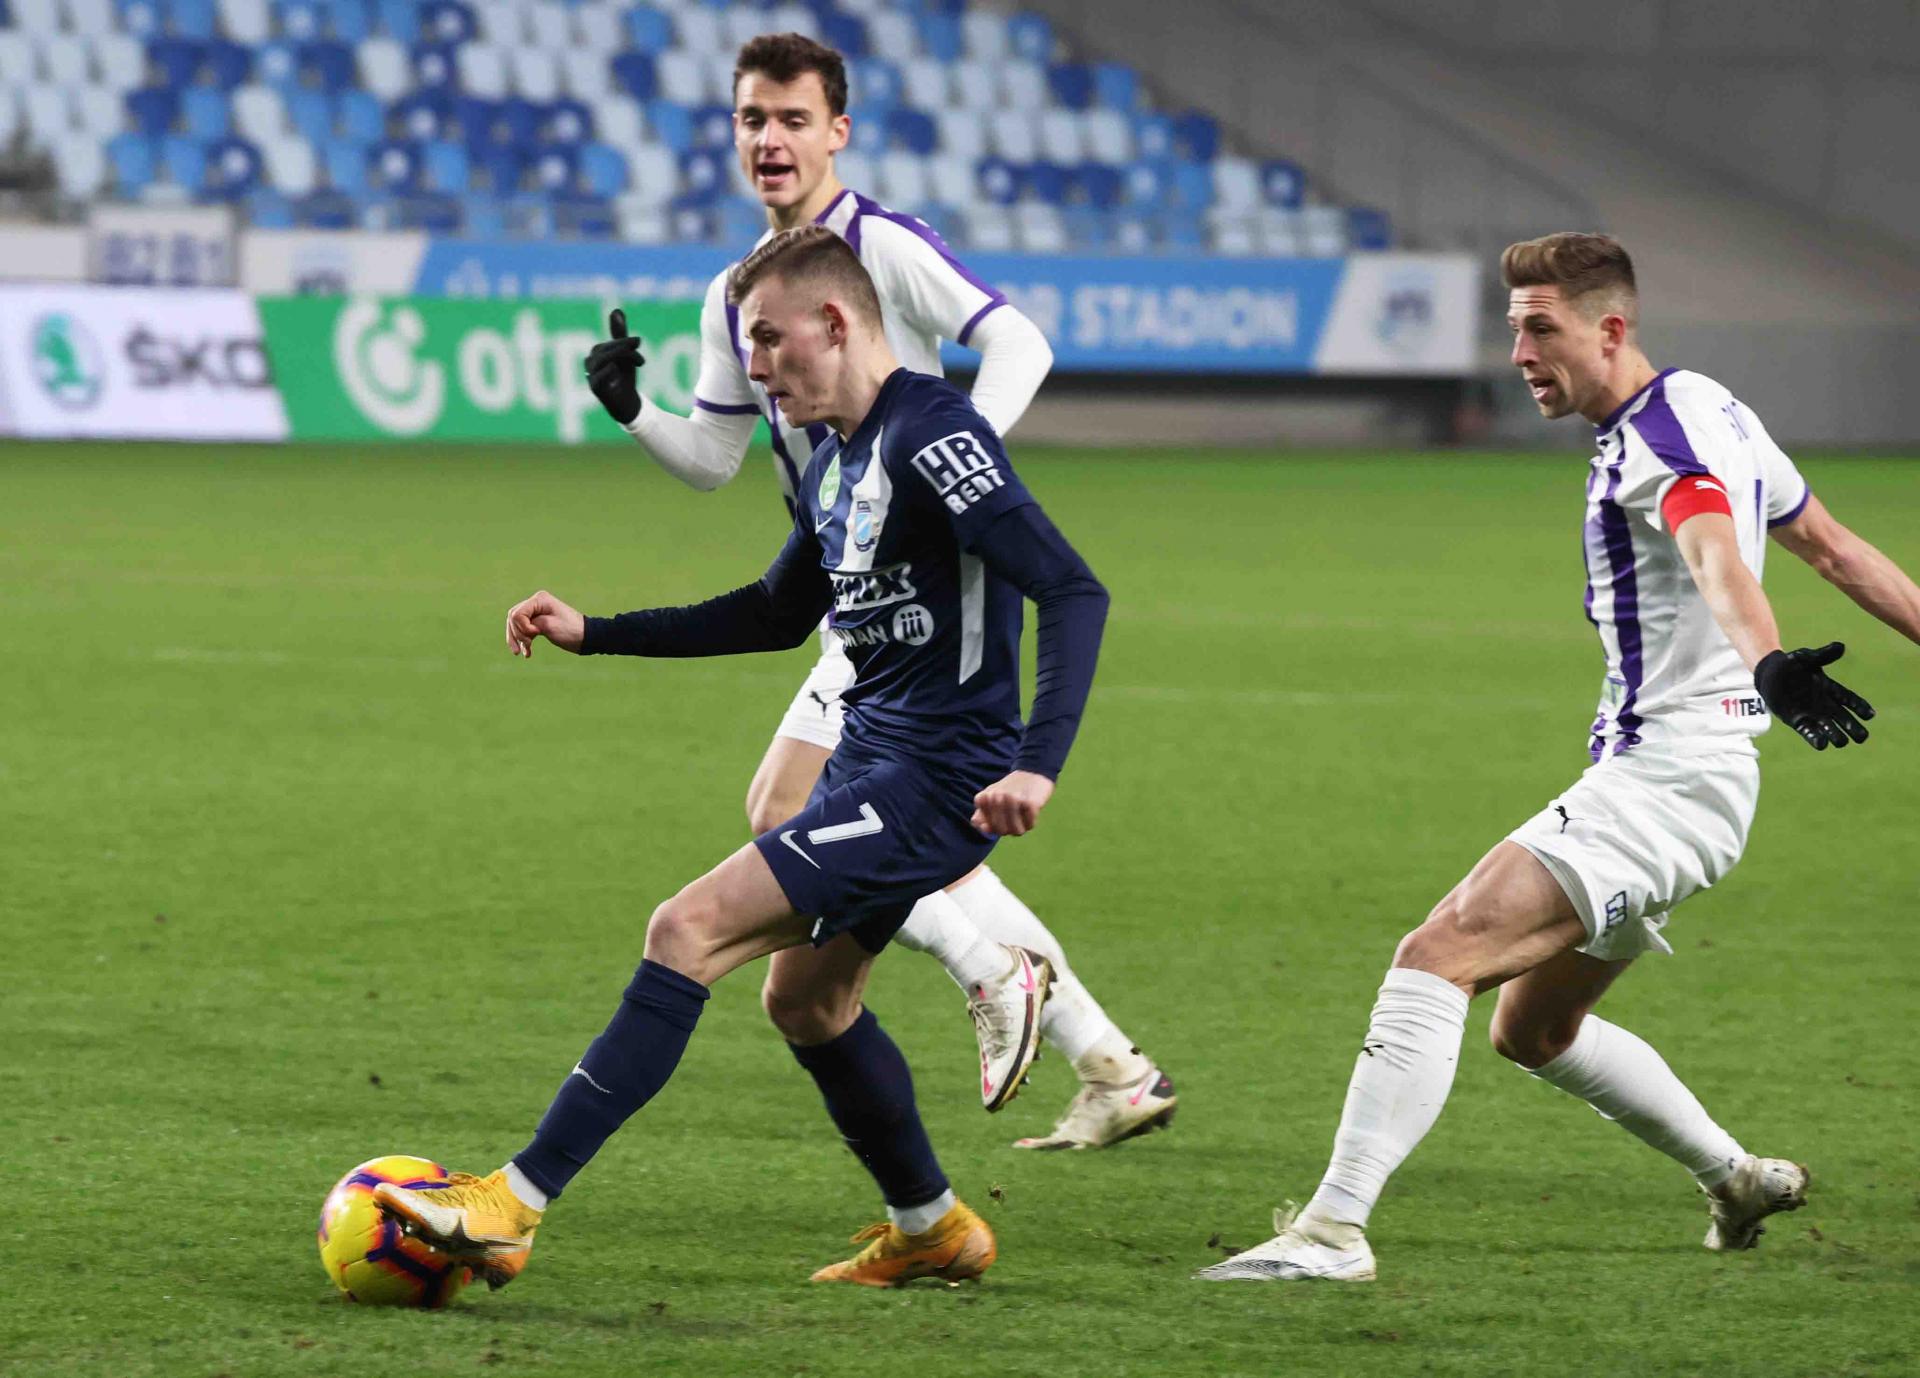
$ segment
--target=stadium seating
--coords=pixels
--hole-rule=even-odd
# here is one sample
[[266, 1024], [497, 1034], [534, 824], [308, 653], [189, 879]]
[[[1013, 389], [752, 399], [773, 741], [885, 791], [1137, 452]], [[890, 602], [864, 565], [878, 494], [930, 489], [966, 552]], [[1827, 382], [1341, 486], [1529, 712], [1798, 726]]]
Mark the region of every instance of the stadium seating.
[[65, 196], [232, 204], [259, 225], [413, 226], [444, 234], [538, 233], [658, 242], [722, 235], [731, 243], [758, 231], [757, 209], [742, 200], [731, 149], [731, 68], [739, 43], [759, 32], [797, 29], [847, 53], [856, 122], [842, 177], [902, 209], [937, 217], [955, 242], [981, 249], [1327, 254], [1388, 245], [1391, 229], [1380, 212], [1314, 204], [1301, 168], [1284, 160], [1254, 161], [1225, 149], [1218, 121], [1204, 110], [1159, 110], [1133, 66], [1081, 61], [1045, 18], [948, 0], [652, 0], [5, 0], [0, 5], [0, 136], [48, 153]]

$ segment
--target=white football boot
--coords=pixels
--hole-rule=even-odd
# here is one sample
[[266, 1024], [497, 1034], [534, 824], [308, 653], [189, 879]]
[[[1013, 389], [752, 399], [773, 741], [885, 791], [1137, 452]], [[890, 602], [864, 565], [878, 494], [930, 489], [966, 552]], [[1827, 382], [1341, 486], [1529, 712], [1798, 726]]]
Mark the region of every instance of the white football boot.
[[1274, 1211], [1273, 1223], [1278, 1233], [1273, 1240], [1198, 1271], [1193, 1275], [1196, 1280], [1220, 1281], [1225, 1280], [1290, 1281], [1298, 1280], [1371, 1281], [1376, 1277], [1374, 1256], [1360, 1226], [1323, 1221], [1315, 1217], [1301, 1218], [1297, 1204], [1289, 1202]]
[[1038, 1052], [1040, 1015], [1052, 984], [1052, 968], [1046, 957], [1018, 947], [1008, 949], [1015, 958], [1011, 970], [997, 985], [978, 984], [967, 989], [969, 1012], [975, 1026], [980, 1058], [982, 1103], [987, 1112], [997, 1112], [1017, 1094]]
[[1764, 1231], [1763, 1221], [1772, 1214], [1796, 1210], [1803, 1207], [1810, 1174], [1804, 1166], [1786, 1160], [1748, 1156], [1716, 1191], [1708, 1191], [1711, 1221], [1703, 1243], [1707, 1249], [1715, 1251], [1739, 1251], [1754, 1248]]
[[1172, 1081], [1156, 1066], [1150, 1065], [1144, 1077], [1123, 1084], [1085, 1083], [1052, 1130], [1045, 1136], [1017, 1139], [1013, 1147], [1041, 1151], [1101, 1149], [1172, 1123], [1178, 1104]]

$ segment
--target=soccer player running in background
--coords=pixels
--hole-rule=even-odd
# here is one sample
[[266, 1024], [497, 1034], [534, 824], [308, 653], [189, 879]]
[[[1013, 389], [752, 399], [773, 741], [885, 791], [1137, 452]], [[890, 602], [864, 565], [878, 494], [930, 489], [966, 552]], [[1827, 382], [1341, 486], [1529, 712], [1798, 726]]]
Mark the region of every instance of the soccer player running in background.
[[[766, 208], [770, 231], [820, 223], [847, 239], [875, 281], [888, 340], [905, 367], [939, 376], [941, 338], [977, 348], [982, 357], [970, 401], [989, 426], [1004, 437], [1023, 413], [1051, 366], [1052, 350], [1032, 322], [958, 262], [928, 227], [839, 184], [833, 157], [848, 141], [847, 78], [839, 53], [797, 33], [758, 36], [740, 49], [735, 70], [735, 136], [740, 168]], [[1113, 1022], [1070, 969], [1058, 939], [989, 868], [984, 866], [918, 905], [895, 941], [938, 958], [967, 996], [980, 1047], [982, 1104], [996, 1112], [1017, 1092], [1043, 1036], [1072, 1064], [1082, 1087], [1051, 1133], [1017, 1143], [1024, 1148], [1099, 1148], [1170, 1121], [1177, 1104], [1172, 1084]], [[710, 284], [702, 310], [702, 356], [693, 413], [685, 418], [642, 403], [636, 380], [642, 350], [616, 312], [609, 340], [593, 349], [588, 362], [589, 382], [608, 410], [668, 472], [697, 489], [716, 488], [737, 474], [762, 414], [771, 430], [777, 476], [791, 507], [801, 467], [826, 434], [825, 424], [786, 421], [744, 366], [749, 347], [737, 309], [727, 304], [725, 271]], [[790, 705], [747, 791], [751, 830], [761, 834], [798, 812], [841, 737], [842, 694], [854, 674], [843, 648], [823, 631], [821, 655]], [[771, 988], [766, 1007], [784, 1037], [798, 1040]]]
[[[855, 1237], [868, 1247], [813, 1278], [885, 1286], [921, 1276], [975, 1278], [996, 1256], [989, 1227], [953, 1195], [920, 1122], [906, 1061], [860, 999], [870, 966], [920, 898], [974, 871], [1001, 836], [1027, 833], [1051, 795], [1089, 694], [1108, 595], [1017, 478], [997, 437], [954, 386], [902, 368], [887, 341], [872, 280], [845, 239], [811, 225], [777, 235], [734, 269], [728, 295], [750, 342], [749, 371], [793, 424], [830, 427], [796, 486], [791, 533], [763, 578], [705, 603], [589, 619], [545, 591], [514, 605], [506, 618], [509, 649], [529, 656], [537, 636], [575, 653], [682, 657], [793, 649], [826, 618], [854, 665], [841, 740], [803, 807], [657, 907], [646, 929], [645, 955], [612, 1020], [567, 1076], [529, 1145], [497, 1173], [433, 1191], [382, 1184], [379, 1202], [436, 1245], [473, 1261], [497, 1287], [522, 1270], [542, 1213], [609, 1137], [665, 1084], [681, 1057], [714, 981], [754, 958], [772, 954], [766, 994], [846, 1142], [880, 1186], [889, 1220]], [[1021, 728], [1019, 658], [1023, 595], [1038, 605], [1038, 685], [1030, 722]]]
[[1607, 669], [1589, 746], [1594, 763], [1570, 789], [1494, 847], [1399, 945], [1355, 1064], [1329, 1167], [1314, 1197], [1270, 1242], [1200, 1272], [1203, 1279], [1372, 1279], [1376, 1269], [1364, 1229], [1389, 1176], [1433, 1126], [1451, 1086], [1470, 997], [1499, 988], [1490, 1037], [1501, 1054], [1684, 1165], [1709, 1198], [1708, 1250], [1752, 1248], [1768, 1215], [1802, 1205], [1809, 1174], [1794, 1162], [1754, 1156], [1713, 1119], [1652, 1046], [1590, 1011], [1639, 953], [1672, 950], [1660, 935], [1671, 907], [1722, 879], [1740, 858], [1758, 798], [1757, 738], [1777, 716], [1816, 750], [1866, 741], [1871, 707], [1825, 674], [1843, 646], [1785, 651], [1759, 577], [1769, 534], [1878, 619], [1920, 642], [1920, 590], [1892, 561], [1831, 517], [1751, 410], [1713, 380], [1686, 370], [1655, 371], [1636, 344], [1637, 292], [1629, 255], [1606, 236], [1559, 234], [1510, 246], [1502, 257], [1516, 365], [1544, 417], [1582, 416], [1598, 429], [1585, 500], [1586, 613], [1600, 633]]

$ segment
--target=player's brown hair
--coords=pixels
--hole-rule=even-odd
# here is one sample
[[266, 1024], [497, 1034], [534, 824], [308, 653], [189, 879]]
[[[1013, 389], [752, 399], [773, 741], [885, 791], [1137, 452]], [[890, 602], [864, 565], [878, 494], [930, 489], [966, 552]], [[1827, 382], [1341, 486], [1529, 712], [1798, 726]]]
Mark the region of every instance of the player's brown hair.
[[740, 78], [750, 73], [761, 73], [780, 83], [790, 83], [809, 71], [817, 74], [823, 87], [830, 114], [837, 117], [846, 113], [848, 101], [848, 83], [844, 60], [836, 50], [797, 32], [758, 35], [743, 45], [737, 56], [732, 83], [737, 94]]
[[1559, 286], [1565, 299], [1593, 319], [1605, 314], [1620, 314], [1631, 326], [1637, 322], [1637, 286], [1631, 258], [1619, 241], [1605, 235], [1564, 231], [1509, 245], [1501, 256], [1501, 272], [1506, 287]]
[[737, 306], [759, 282], [773, 276], [789, 282], [806, 281], [820, 284], [829, 294], [840, 296], [877, 329], [883, 318], [877, 291], [870, 276], [856, 253], [841, 236], [822, 225], [807, 225], [780, 231], [754, 250], [728, 274], [727, 302]]

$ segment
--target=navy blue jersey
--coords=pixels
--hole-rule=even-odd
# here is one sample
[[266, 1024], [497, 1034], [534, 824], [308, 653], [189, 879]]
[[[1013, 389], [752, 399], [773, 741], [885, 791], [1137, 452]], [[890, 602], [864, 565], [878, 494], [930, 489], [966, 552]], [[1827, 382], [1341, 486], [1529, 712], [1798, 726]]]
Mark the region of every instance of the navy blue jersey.
[[961, 390], [942, 379], [901, 369], [890, 375], [863, 423], [845, 440], [832, 434], [816, 449], [802, 476], [795, 505], [795, 541], [812, 544], [832, 586], [829, 632], [843, 645], [856, 670], [854, 682], [844, 695], [847, 740], [957, 766], [1005, 770], [1020, 744], [1019, 655], [1023, 594], [969, 549], [998, 516], [1035, 501], [1013, 470], [999, 439]]

